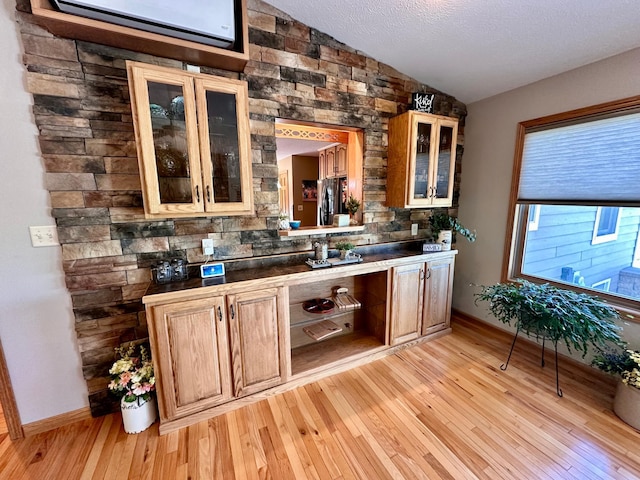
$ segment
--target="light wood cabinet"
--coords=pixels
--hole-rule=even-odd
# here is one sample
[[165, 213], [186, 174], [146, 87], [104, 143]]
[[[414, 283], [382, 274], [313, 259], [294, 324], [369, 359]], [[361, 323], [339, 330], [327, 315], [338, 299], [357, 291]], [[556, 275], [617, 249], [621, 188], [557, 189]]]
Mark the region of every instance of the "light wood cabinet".
[[232, 350], [231, 354], [234, 390], [234, 395], [238, 397], [257, 392], [286, 381], [288, 374], [288, 339], [285, 310], [287, 303], [285, 290], [280, 287], [227, 296], [230, 333]]
[[[407, 256], [382, 253], [375, 259], [343, 268], [308, 270], [284, 267], [281, 273], [248, 280], [245, 272], [228, 272], [223, 283], [199, 286], [196, 279], [189, 280], [191, 288], [171, 290], [164, 286], [144, 297], [153, 360], [155, 365], [162, 434], [234, 409], [316, 379], [361, 365], [390, 354], [410, 343], [423, 341], [449, 332], [451, 296], [455, 251], [427, 254], [411, 253]], [[332, 299], [333, 303], [320, 310], [309, 308], [310, 301], [320, 299]], [[343, 294], [345, 288], [351, 298], [338, 297]]]
[[318, 160], [319, 164], [319, 180], [323, 180], [327, 178], [326, 159], [326, 150], [320, 150], [319, 152], [319, 156]]
[[286, 310], [287, 300], [286, 290], [281, 287], [216, 297], [178, 302], [155, 306], [150, 309], [149, 321], [150, 339], [156, 371], [157, 386], [161, 419], [174, 420], [280, 384], [286, 381], [290, 373]]
[[319, 151], [319, 178], [322, 179], [337, 177], [344, 177], [348, 176], [348, 171], [349, 167], [348, 160], [348, 144], [339, 144]]
[[325, 168], [326, 178], [330, 178], [335, 177], [335, 170], [336, 150], [334, 146], [325, 150]]
[[229, 347], [227, 334], [226, 307], [223, 296], [206, 299], [188, 301], [153, 307], [153, 317], [149, 331], [155, 366], [160, 415], [163, 420], [184, 416], [225, 402], [232, 398], [229, 359]]
[[348, 150], [346, 144], [340, 144], [335, 147], [335, 161], [334, 159], [335, 176], [339, 177], [348, 176]]
[[404, 208], [421, 207], [443, 207], [452, 205], [457, 141], [458, 119], [412, 111], [390, 118], [389, 125], [388, 175], [387, 182], [387, 206]]
[[399, 266], [393, 268], [391, 304], [393, 308], [391, 314], [391, 328], [390, 341], [391, 345], [395, 345], [418, 338], [421, 334], [421, 325], [423, 314], [424, 282], [424, 263]]
[[427, 262], [394, 267], [392, 280], [391, 325], [390, 344], [396, 345], [448, 328], [450, 324], [450, 314], [452, 295], [454, 264], [454, 257], [449, 257]]
[[253, 194], [250, 149], [250, 134], [248, 118], [248, 95], [246, 82], [127, 61], [127, 67], [145, 212], [148, 218], [253, 214]]
[[426, 268], [423, 309], [422, 326], [422, 336], [450, 327], [450, 322], [454, 268], [454, 257], [426, 262]]

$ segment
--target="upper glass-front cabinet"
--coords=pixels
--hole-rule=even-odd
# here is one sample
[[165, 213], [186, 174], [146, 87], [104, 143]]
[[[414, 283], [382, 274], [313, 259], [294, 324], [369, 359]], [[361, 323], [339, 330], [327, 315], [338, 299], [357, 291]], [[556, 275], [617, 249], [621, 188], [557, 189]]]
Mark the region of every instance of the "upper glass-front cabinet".
[[251, 214], [253, 209], [247, 86], [245, 82], [132, 62], [127, 63], [145, 210], [146, 216], [154, 218], [190, 216]]
[[394, 207], [443, 207], [452, 205], [458, 123], [457, 119], [411, 111], [390, 119], [389, 128], [388, 178], [387, 205]]

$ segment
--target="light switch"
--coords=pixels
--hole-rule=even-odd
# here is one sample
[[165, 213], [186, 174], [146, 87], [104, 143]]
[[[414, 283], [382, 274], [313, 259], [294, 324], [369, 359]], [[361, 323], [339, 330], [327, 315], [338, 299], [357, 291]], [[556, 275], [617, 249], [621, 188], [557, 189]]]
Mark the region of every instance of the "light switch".
[[37, 247], [52, 246], [59, 245], [57, 234], [57, 229], [55, 225], [49, 225], [47, 226], [31, 226], [29, 227], [32, 245], [33, 247]]
[[303, 205], [298, 205], [298, 208], [297, 206], [298, 211], [303, 211], [303, 207], [304, 209]]
[[411, 235], [415, 236], [416, 235], [418, 234], [418, 224], [415, 224], [415, 223], [411, 225]]

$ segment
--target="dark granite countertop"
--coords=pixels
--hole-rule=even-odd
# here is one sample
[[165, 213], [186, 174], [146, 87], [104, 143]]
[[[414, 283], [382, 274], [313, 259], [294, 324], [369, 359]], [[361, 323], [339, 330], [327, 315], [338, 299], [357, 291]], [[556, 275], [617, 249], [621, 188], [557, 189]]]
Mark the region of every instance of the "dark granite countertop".
[[316, 272], [335, 271], [339, 269], [344, 272], [351, 268], [397, 259], [421, 255], [437, 255], [443, 253], [458, 253], [454, 251], [446, 252], [422, 253], [421, 248], [422, 242], [403, 242], [396, 244], [386, 244], [356, 247], [356, 251], [362, 256], [362, 262], [318, 269], [313, 269], [304, 262], [309, 258], [314, 258], [313, 252], [306, 252], [300, 254], [266, 257], [258, 257], [224, 262], [226, 272], [224, 276], [204, 279], [200, 278], [192, 278], [185, 281], [162, 284], [151, 284], [144, 297], [155, 295], [213, 286], [237, 283], [251, 280], [266, 279], [283, 276]]

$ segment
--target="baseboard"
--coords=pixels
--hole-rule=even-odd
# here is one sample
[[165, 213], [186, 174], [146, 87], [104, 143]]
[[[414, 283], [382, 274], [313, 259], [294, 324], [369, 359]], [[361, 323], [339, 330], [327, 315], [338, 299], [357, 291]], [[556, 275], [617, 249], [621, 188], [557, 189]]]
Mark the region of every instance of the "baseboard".
[[[452, 309], [452, 322], [457, 318], [468, 323], [476, 323], [481, 325], [485, 329], [493, 331], [494, 333], [502, 335], [510, 341], [513, 337], [515, 331], [510, 331], [496, 326], [484, 320], [456, 309]], [[563, 353], [559, 351], [558, 355], [562, 362], [566, 362], [572, 365], [572, 367], [592, 375], [597, 376], [602, 380], [615, 384], [617, 380], [612, 376], [600, 370]], [[524, 345], [527, 349], [539, 351], [541, 345], [532, 339], [524, 335], [518, 335], [518, 345]], [[552, 351], [552, 349], [547, 345], [544, 350]]]
[[89, 407], [85, 407], [83, 408], [40, 420], [23, 425], [23, 429], [25, 437], [32, 436], [41, 433], [73, 423], [84, 420], [91, 419], [91, 412]]

